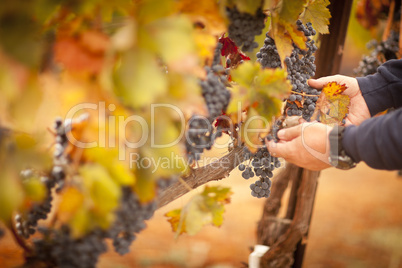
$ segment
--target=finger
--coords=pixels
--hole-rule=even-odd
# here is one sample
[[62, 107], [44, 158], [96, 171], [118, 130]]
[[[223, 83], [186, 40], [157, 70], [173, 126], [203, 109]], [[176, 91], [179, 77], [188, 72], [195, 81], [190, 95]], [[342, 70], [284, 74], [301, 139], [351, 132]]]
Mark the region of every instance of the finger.
[[299, 123], [300, 124], [308, 122], [307, 121], [301, 117], [300, 116]]
[[348, 116], [345, 120], [345, 124], [343, 125], [347, 126], [354, 125], [352, 123], [348, 118]]
[[277, 157], [281, 157], [286, 159], [289, 155], [290, 154], [290, 150], [289, 146], [290, 146], [288, 142], [282, 142], [276, 143], [273, 141], [271, 141], [267, 143], [267, 147], [270, 152], [272, 156]]
[[300, 136], [301, 130], [301, 126], [302, 126], [301, 124], [296, 126], [284, 129], [279, 130], [277, 134], [277, 135], [279, 139], [284, 141], [288, 141], [292, 140], [297, 137]]
[[310, 79], [307, 81], [310, 86], [317, 89], [321, 89], [327, 84], [330, 82], [339, 80], [340, 79], [335, 76], [325, 76], [327, 77], [322, 77], [318, 79]]

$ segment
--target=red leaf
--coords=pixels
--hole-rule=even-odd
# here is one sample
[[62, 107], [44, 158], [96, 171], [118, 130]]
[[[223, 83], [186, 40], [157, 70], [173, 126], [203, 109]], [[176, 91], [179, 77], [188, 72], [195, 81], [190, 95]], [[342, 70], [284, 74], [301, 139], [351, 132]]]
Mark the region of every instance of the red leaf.
[[222, 35], [219, 39], [219, 42], [223, 44], [223, 46], [221, 51], [221, 55], [225, 57], [229, 57], [231, 60], [235, 58], [235, 62], [232, 61], [231, 65], [235, 65], [241, 60], [250, 60], [250, 58], [242, 52], [239, 49], [231, 39]]
[[229, 55], [230, 54], [237, 54], [239, 50], [238, 51], [238, 47], [235, 44], [230, 38], [221, 36], [223, 37], [221, 37], [219, 38], [219, 42], [223, 44], [223, 46], [221, 52], [221, 56], [225, 56], [225, 57]]

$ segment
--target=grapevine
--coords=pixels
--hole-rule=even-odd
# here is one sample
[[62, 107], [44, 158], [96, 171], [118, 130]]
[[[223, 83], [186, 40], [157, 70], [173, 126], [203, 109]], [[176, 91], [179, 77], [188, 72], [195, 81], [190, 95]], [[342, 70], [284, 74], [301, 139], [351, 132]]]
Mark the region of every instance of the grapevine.
[[[273, 122], [271, 133], [264, 138], [257, 132], [251, 139], [260, 147], [252, 152], [242, 135], [246, 122], [253, 113], [268, 120], [282, 112], [277, 104], [290, 93], [290, 85], [286, 78], [286, 69], [294, 89], [287, 101], [286, 114], [309, 116], [317, 93], [306, 86], [307, 79], [314, 74], [313, 55], [316, 48], [309, 36], [316, 34], [310, 25], [304, 26], [297, 22], [307, 39], [308, 50], [304, 51], [294, 46], [294, 52], [284, 61], [287, 67], [281, 65], [282, 53], [276, 49], [274, 39], [267, 34], [264, 46], [257, 55], [260, 64], [252, 63], [246, 53], [258, 47], [256, 36], [261, 34], [270, 15], [290, 27], [291, 18], [301, 16], [306, 6], [301, 6], [289, 14], [283, 13], [277, 3], [262, 1], [203, 2], [194, 6], [188, 1], [139, 1], [122, 1], [108, 5], [98, 1], [87, 3], [45, 3], [35, 0], [24, 5], [17, 3], [0, 10], [1, 38], [0, 45], [0, 96], [2, 111], [0, 121], [0, 163], [3, 169], [0, 178], [0, 219], [23, 250], [27, 267], [96, 267], [100, 255], [108, 250], [106, 241], [110, 240], [115, 252], [121, 255], [128, 253], [137, 236], [160, 205], [159, 198], [181, 188], [188, 191], [209, 181], [223, 178], [238, 165], [244, 179], [257, 178], [250, 186], [252, 196], [260, 198], [270, 197], [273, 171], [281, 166], [279, 159], [271, 155], [265, 145], [266, 140], [277, 139], [277, 132], [281, 127], [280, 121]], [[224, 133], [231, 135], [229, 151], [229, 165], [210, 173], [211, 177], [190, 187], [183, 178], [197, 179], [203, 170], [197, 170], [195, 163]], [[196, 195], [194, 209], [209, 207], [210, 211], [196, 211], [208, 219], [201, 224], [222, 224], [224, 205], [230, 202], [231, 189], [219, 187], [206, 188], [205, 193]], [[168, 104], [184, 112], [178, 116], [171, 112], [155, 112], [153, 104]], [[186, 224], [188, 234], [195, 234], [200, 224]], [[154, 146], [167, 144], [176, 137], [178, 141], [167, 149]], [[181, 154], [188, 157], [176, 165], [173, 159]], [[232, 120], [233, 126], [228, 132], [226, 119]], [[163, 167], [157, 160], [169, 158]], [[153, 162], [144, 169], [142, 160]], [[271, 73], [259, 66], [279, 70]], [[239, 159], [233, 160], [232, 153], [239, 152]], [[241, 103], [241, 108], [235, 107], [234, 102]], [[200, 110], [205, 111], [205, 117], [199, 115]], [[155, 127], [153, 135], [146, 132]], [[182, 123], [177, 118], [184, 114]], [[0, 238], [5, 234], [0, 227]]]
[[355, 70], [354, 68], [354, 73], [359, 76], [366, 76], [375, 73], [380, 65], [386, 61], [393, 59], [398, 59], [397, 54], [399, 50], [399, 34], [391, 30], [389, 37], [385, 41], [377, 42], [376, 40], [372, 40], [367, 43], [367, 48], [373, 51], [368, 55], [364, 55], [359, 63], [359, 65]]
[[[306, 50], [302, 50], [293, 43], [293, 50], [290, 56], [285, 58], [284, 62], [288, 73], [287, 79], [291, 81], [292, 87], [291, 93], [287, 99], [284, 111], [284, 117], [275, 121], [272, 125], [271, 131], [266, 138], [267, 141], [272, 140], [278, 141], [277, 132], [282, 128], [283, 118], [287, 116], [301, 116], [304, 120], [309, 120], [315, 109], [315, 104], [320, 93], [316, 89], [312, 89], [306, 82], [312, 76], [314, 76], [316, 67], [314, 63], [315, 59], [314, 53], [316, 52], [317, 48], [312, 38], [316, 33], [310, 22], [305, 25], [299, 20], [296, 23], [298, 30], [302, 32], [306, 38]], [[257, 176], [259, 180], [252, 184], [250, 186], [252, 196], [259, 197], [269, 197], [271, 183], [270, 178], [272, 178], [274, 169], [281, 166], [278, 158], [271, 156], [265, 145], [260, 148], [255, 154], [246, 153], [249, 163], [247, 167], [243, 164], [239, 165], [239, 170], [242, 171], [242, 178], [247, 179]], [[274, 39], [267, 33], [264, 44], [256, 54], [257, 60], [263, 68], [281, 68], [281, 63]]]

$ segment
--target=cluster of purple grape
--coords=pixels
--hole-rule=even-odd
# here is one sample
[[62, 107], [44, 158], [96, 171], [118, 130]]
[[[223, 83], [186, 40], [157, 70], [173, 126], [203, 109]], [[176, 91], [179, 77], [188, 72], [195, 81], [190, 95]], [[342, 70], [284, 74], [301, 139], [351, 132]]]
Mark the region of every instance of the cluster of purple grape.
[[246, 52], [258, 47], [258, 43], [254, 41], [255, 36], [260, 35], [265, 26], [265, 22], [264, 21], [266, 17], [261, 8], [257, 9], [254, 15], [244, 12], [238, 11], [237, 7], [235, 6], [231, 8], [226, 7], [226, 11], [230, 22], [228, 29], [228, 34], [229, 38], [235, 42], [236, 46], [240, 47], [241, 45], [241, 50]]
[[252, 196], [260, 198], [264, 197], [268, 198], [270, 194], [271, 180], [270, 180], [273, 176], [274, 169], [279, 168], [281, 165], [278, 158], [272, 156], [269, 152], [266, 147], [263, 146], [258, 149], [256, 153], [252, 154], [246, 147], [243, 148], [245, 155], [246, 161], [250, 162], [247, 166], [243, 163], [238, 166], [238, 168], [242, 173], [242, 177], [247, 180], [254, 177], [258, 177], [258, 180], [250, 185], [251, 193]]
[[[42, 227], [38, 227], [39, 232], [42, 233], [42, 238], [33, 240], [34, 253], [27, 258], [27, 263], [34, 266], [46, 263], [50, 267], [54, 267], [69, 268], [73, 267], [78, 268], [91, 268], [96, 266], [99, 256], [107, 250], [107, 246], [105, 242], [105, 238], [111, 238], [115, 251], [122, 255], [127, 253], [132, 243], [136, 238], [136, 234], [143, 230], [146, 226], [145, 221], [150, 219], [153, 215], [157, 207], [156, 198], [154, 201], [144, 204], [139, 201], [138, 197], [130, 187], [123, 187], [120, 205], [116, 212], [116, 219], [110, 228], [106, 230], [96, 228], [83, 236], [79, 238], [74, 238], [71, 234], [71, 230], [66, 224], [57, 229]], [[177, 180], [173, 179], [161, 179], [157, 181], [158, 195], [165, 189]]]
[[399, 34], [391, 30], [389, 37], [384, 41], [379, 42], [375, 40], [370, 41], [367, 45], [368, 49], [372, 50], [371, 54], [363, 56], [361, 62], [360, 60], [359, 65], [355, 70], [354, 68], [354, 73], [359, 76], [365, 76], [376, 73], [377, 69], [380, 65], [386, 61], [393, 59], [397, 59], [397, 53], [399, 50]]
[[189, 163], [199, 160], [201, 155], [205, 149], [210, 150], [216, 138], [222, 136], [222, 131], [220, 127], [215, 129], [213, 126], [214, 121], [225, 112], [230, 101], [231, 95], [230, 91], [226, 88], [227, 80], [227, 76], [229, 69], [224, 69], [220, 61], [222, 43], [218, 42], [211, 67], [207, 66], [206, 68], [207, 76], [206, 80], [200, 82], [202, 92], [209, 114], [208, 118], [195, 115], [190, 118], [188, 132], [187, 130], [185, 144]]
[[[315, 75], [316, 68], [314, 55], [317, 49], [315, 42], [311, 37], [317, 33], [313, 28], [311, 22], [304, 25], [299, 19], [296, 23], [298, 30], [302, 32], [306, 37], [306, 44], [307, 50], [302, 50], [293, 43], [293, 50], [290, 56], [285, 58], [284, 60], [288, 73], [288, 80], [291, 81], [293, 94], [291, 94], [287, 100], [285, 108], [286, 115], [291, 116], [301, 116], [306, 120], [310, 119], [315, 109], [315, 104], [318, 99], [319, 92], [308, 85], [306, 80]], [[274, 68], [281, 67], [280, 59], [275, 42], [267, 33], [263, 46], [257, 54], [257, 61], [261, 63], [262, 67], [267, 68]]]

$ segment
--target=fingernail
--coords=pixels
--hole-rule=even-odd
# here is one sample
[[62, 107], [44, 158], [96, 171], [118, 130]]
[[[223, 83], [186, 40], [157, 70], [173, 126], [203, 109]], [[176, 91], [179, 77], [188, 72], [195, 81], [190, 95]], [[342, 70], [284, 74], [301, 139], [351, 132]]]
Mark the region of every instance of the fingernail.
[[279, 130], [277, 134], [278, 138], [280, 139], [284, 139], [285, 137], [285, 130], [283, 129], [281, 130]]

